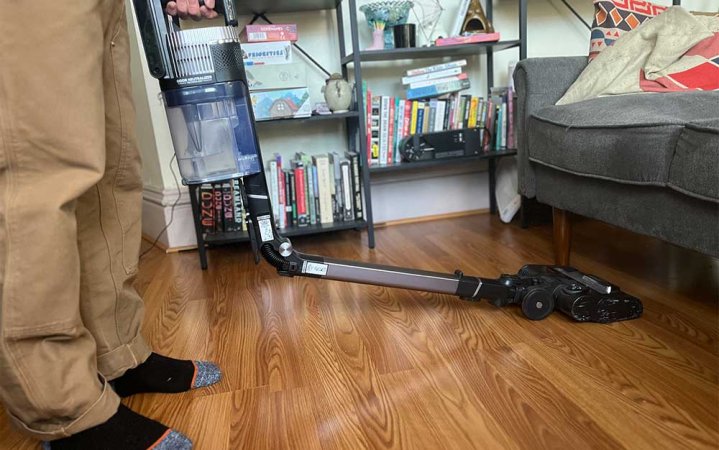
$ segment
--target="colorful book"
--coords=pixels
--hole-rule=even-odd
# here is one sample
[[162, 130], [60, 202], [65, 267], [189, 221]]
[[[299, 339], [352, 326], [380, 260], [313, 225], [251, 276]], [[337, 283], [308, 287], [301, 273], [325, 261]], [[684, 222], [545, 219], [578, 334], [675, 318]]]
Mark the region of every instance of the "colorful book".
[[418, 125], [419, 119], [419, 102], [415, 101], [411, 101], [411, 110], [410, 133], [412, 135], [417, 134]]
[[[331, 175], [328, 155], [318, 155], [313, 157], [314, 164], [316, 167], [318, 186], [320, 219], [320, 223], [325, 224], [329, 224], [333, 222], [332, 192], [332, 188], [330, 180]], [[359, 155], [357, 155], [357, 159], [359, 159]]]
[[215, 232], [223, 232], [224, 230], [223, 212], [222, 197], [222, 189], [221, 184], [213, 184], [213, 194], [215, 214]]
[[240, 41], [244, 43], [288, 41], [295, 42], [298, 40], [298, 30], [296, 24], [248, 24], [242, 31], [240, 35]]
[[380, 133], [380, 142], [379, 163], [383, 165], [387, 163], [387, 158], [389, 139], [390, 107], [390, 96], [381, 96], [381, 110]]
[[227, 182], [222, 184], [222, 197], [223, 215], [224, 231], [230, 232], [240, 231], [235, 229], [235, 223], [233, 201], [232, 187], [231, 183]]
[[371, 105], [371, 130], [372, 134], [371, 139], [371, 152], [370, 164], [378, 164], [380, 160], [380, 145], [381, 123], [381, 97], [377, 96], [372, 98]]
[[429, 103], [429, 114], [425, 117], [428, 117], [425, 128], [429, 133], [436, 131], [435, 127], [438, 103], [438, 99], [432, 99]]
[[455, 67], [445, 70], [443, 70], [410, 77], [402, 77], [402, 85], [410, 85], [414, 83], [426, 82], [427, 81], [451, 77], [456, 76], [462, 74], [462, 67]]
[[464, 73], [460, 74], [460, 75], [425, 81], [412, 83], [409, 85], [409, 89], [418, 89], [438, 85], [455, 81], [468, 80], [468, 74]]
[[514, 127], [514, 92], [511, 86], [508, 91], [507, 98], [507, 116], [508, 120], [507, 143], [507, 148], [511, 149], [515, 149], [516, 147]]
[[292, 209], [292, 221], [291, 226], [294, 227], [298, 226], [298, 205], [297, 203], [298, 195], [296, 183], [295, 171], [291, 168], [288, 172], [289, 176], [290, 196], [290, 202]]
[[395, 146], [395, 139], [396, 117], [395, 100], [393, 97], [389, 97], [389, 104], [388, 126], [387, 137], [388, 139], [386, 161], [385, 159], [384, 164], [391, 165], [393, 162], [393, 157]]
[[435, 97], [450, 93], [456, 92], [468, 89], [471, 87], [470, 81], [468, 80], [461, 80], [443, 83], [418, 89], [411, 89], [407, 91], [407, 95], [408, 99], [418, 99]]
[[345, 156], [349, 160], [350, 164], [352, 179], [352, 184], [353, 200], [355, 220], [363, 220], [364, 216], [364, 207], [362, 193], [362, 189], [359, 159], [359, 155], [354, 152], [347, 152]]
[[445, 38], [440, 38], [435, 41], [435, 46], [447, 46], [458, 45], [473, 44], [487, 42], [494, 42], [500, 40], [500, 32], [495, 32], [493, 33], [476, 33], [463, 36], [456, 36]]
[[471, 102], [469, 117], [468, 124], [468, 128], [476, 128], [478, 121], [478, 114], [479, 98], [475, 97], [472, 97]]
[[354, 221], [354, 216], [352, 178], [350, 163], [347, 159], [342, 159], [340, 163], [343, 197], [343, 217], [344, 221]]
[[417, 121], [416, 134], [422, 134], [424, 130], [424, 117], [426, 109], [425, 107], [425, 103], [423, 102], [418, 102], [418, 108]]
[[208, 233], [213, 233], [215, 230], [215, 223], [214, 200], [212, 185], [208, 184], [203, 184], [200, 188], [201, 221], [203, 232]]
[[431, 66], [409, 70], [406, 74], [409, 77], [444, 71], [459, 67], [463, 67], [467, 65], [467, 61], [465, 58], [464, 60], [460, 60]]

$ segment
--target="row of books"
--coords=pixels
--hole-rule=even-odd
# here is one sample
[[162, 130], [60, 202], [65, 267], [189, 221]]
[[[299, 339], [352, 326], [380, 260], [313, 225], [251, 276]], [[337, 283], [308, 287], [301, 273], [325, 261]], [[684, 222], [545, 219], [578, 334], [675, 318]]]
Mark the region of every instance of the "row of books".
[[237, 232], [246, 231], [246, 224], [244, 220], [244, 209], [241, 192], [238, 180], [232, 180], [224, 183], [204, 184], [200, 187], [200, 194], [201, 222], [204, 233], [209, 234], [221, 232]]
[[467, 63], [467, 59], [436, 65], [408, 70], [406, 74], [402, 79], [402, 84], [407, 87], [406, 97], [410, 100], [426, 99], [440, 96], [469, 89], [471, 85], [467, 74], [463, 70]]
[[354, 152], [348, 152], [341, 156], [337, 151], [326, 154], [312, 155], [298, 152], [285, 168], [281, 154], [275, 154], [275, 158], [267, 162], [267, 177], [276, 224], [279, 229], [361, 220], [364, 218], [364, 210], [360, 174], [359, 155]]
[[367, 135], [368, 161], [371, 165], [392, 165], [401, 161], [400, 150], [403, 139], [411, 135], [470, 128], [480, 128], [485, 151], [514, 148], [513, 96], [507, 88], [493, 88], [489, 99], [467, 95], [454, 94], [445, 99], [435, 99], [416, 101], [387, 96], [372, 96], [369, 92], [367, 101], [370, 106]]

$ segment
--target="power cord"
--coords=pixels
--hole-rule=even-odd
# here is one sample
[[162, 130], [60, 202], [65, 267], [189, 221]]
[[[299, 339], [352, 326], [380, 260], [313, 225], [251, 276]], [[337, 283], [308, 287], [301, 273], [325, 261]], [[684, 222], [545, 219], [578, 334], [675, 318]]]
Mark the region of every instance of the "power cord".
[[170, 220], [160, 233], [159, 233], [149, 249], [148, 249], [139, 256], [139, 259], [142, 259], [153, 250], [157, 247], [157, 244], [161, 238], [167, 231], [174, 221], [175, 210], [179, 203], [181, 199], [182, 192], [182, 188], [174, 169], [174, 163], [177, 157], [175, 153], [172, 158], [169, 164], [169, 167], [175, 181], [177, 189], [177, 197], [174, 203], [171, 207], [171, 211]]

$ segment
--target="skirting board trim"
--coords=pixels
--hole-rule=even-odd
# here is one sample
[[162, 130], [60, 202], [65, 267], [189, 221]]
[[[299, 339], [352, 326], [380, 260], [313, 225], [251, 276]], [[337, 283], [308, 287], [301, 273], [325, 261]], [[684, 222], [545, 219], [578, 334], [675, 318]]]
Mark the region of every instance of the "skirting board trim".
[[420, 223], [440, 220], [457, 218], [483, 214], [487, 214], [491, 211], [487, 208], [477, 209], [473, 210], [450, 213], [403, 219], [388, 221], [375, 224], [375, 228], [383, 228], [400, 225]]

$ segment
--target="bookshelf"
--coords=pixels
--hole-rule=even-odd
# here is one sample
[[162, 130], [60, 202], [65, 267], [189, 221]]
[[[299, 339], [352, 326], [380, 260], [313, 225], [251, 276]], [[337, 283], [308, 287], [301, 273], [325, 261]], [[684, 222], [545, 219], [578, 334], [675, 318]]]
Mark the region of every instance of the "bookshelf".
[[[267, 15], [328, 10], [335, 10], [339, 39], [341, 71], [345, 79], [354, 79], [355, 85], [361, 87], [363, 76], [363, 63], [377, 61], [406, 61], [435, 58], [454, 58], [462, 56], [486, 55], [488, 87], [493, 85], [493, 52], [517, 48], [521, 59], [526, 58], [526, 32], [527, 0], [519, 0], [519, 39], [485, 43], [442, 47], [429, 47], [372, 51], [361, 51], [359, 39], [359, 26], [365, 21], [359, 17], [357, 0], [234, 0], [238, 14], [254, 16], [251, 23], [261, 19], [271, 24]], [[468, 157], [416, 162], [389, 166], [371, 166], [367, 163], [366, 120], [364, 99], [358, 94], [354, 110], [339, 114], [313, 116], [308, 118], [264, 121], [256, 123], [261, 140], [262, 129], [297, 123], [309, 126], [330, 121], [344, 121], [349, 151], [359, 153], [361, 182], [364, 195], [364, 220], [282, 229], [280, 234], [291, 237], [347, 230], [366, 230], [370, 249], [375, 247], [375, 239], [372, 206], [371, 175], [396, 171], [408, 171], [443, 165], [460, 164], [472, 160], [487, 160], [489, 165], [490, 203], [491, 211], [496, 213], [495, 186], [495, 162], [497, 158], [517, 154], [512, 150], [494, 152]], [[197, 237], [201, 268], [208, 269], [207, 247], [249, 242], [249, 235], [245, 232], [221, 232], [206, 234], [202, 228], [199, 197], [200, 185], [190, 185], [189, 190]], [[326, 73], [330, 73], [296, 43], [295, 48], [310, 62]], [[492, 20], [492, 1], [484, 1], [487, 19]], [[346, 24], [344, 14], [346, 7], [350, 21]], [[345, 38], [349, 33], [351, 48], [346, 45]]]
[[[349, 8], [351, 40], [352, 48], [348, 51], [344, 37], [344, 26], [340, 20], [340, 50], [342, 58], [343, 75], [353, 74], [356, 86], [362, 86], [363, 76], [363, 63], [387, 61], [409, 62], [419, 59], [441, 59], [448, 60], [452, 58], [481, 55], [486, 55], [486, 73], [488, 89], [494, 85], [494, 53], [512, 49], [518, 49], [520, 61], [527, 58], [527, 0], [516, 0], [518, 5], [517, 23], [519, 39], [441, 47], [426, 47], [364, 51], [359, 48], [358, 29], [358, 12], [356, 0], [346, 0]], [[500, 158], [515, 155], [517, 151], [510, 149], [506, 151], [494, 151], [470, 157], [450, 158], [445, 159], [388, 165], [373, 165], [364, 171], [366, 176], [391, 172], [412, 170], [454, 164], [476, 160], [487, 160], [489, 173], [490, 213], [497, 213], [496, 194], [496, 161]], [[483, 2], [487, 19], [493, 22], [493, 2], [489, 0]], [[364, 98], [360, 95], [358, 101], [358, 111], [365, 111]], [[359, 122], [363, 130], [366, 125], [366, 114], [360, 114]], [[365, 159], [367, 154], [366, 143], [359, 142]], [[370, 186], [371, 179], [366, 179], [366, 187]], [[371, 207], [367, 209], [371, 216]], [[370, 194], [366, 199], [370, 202]]]

